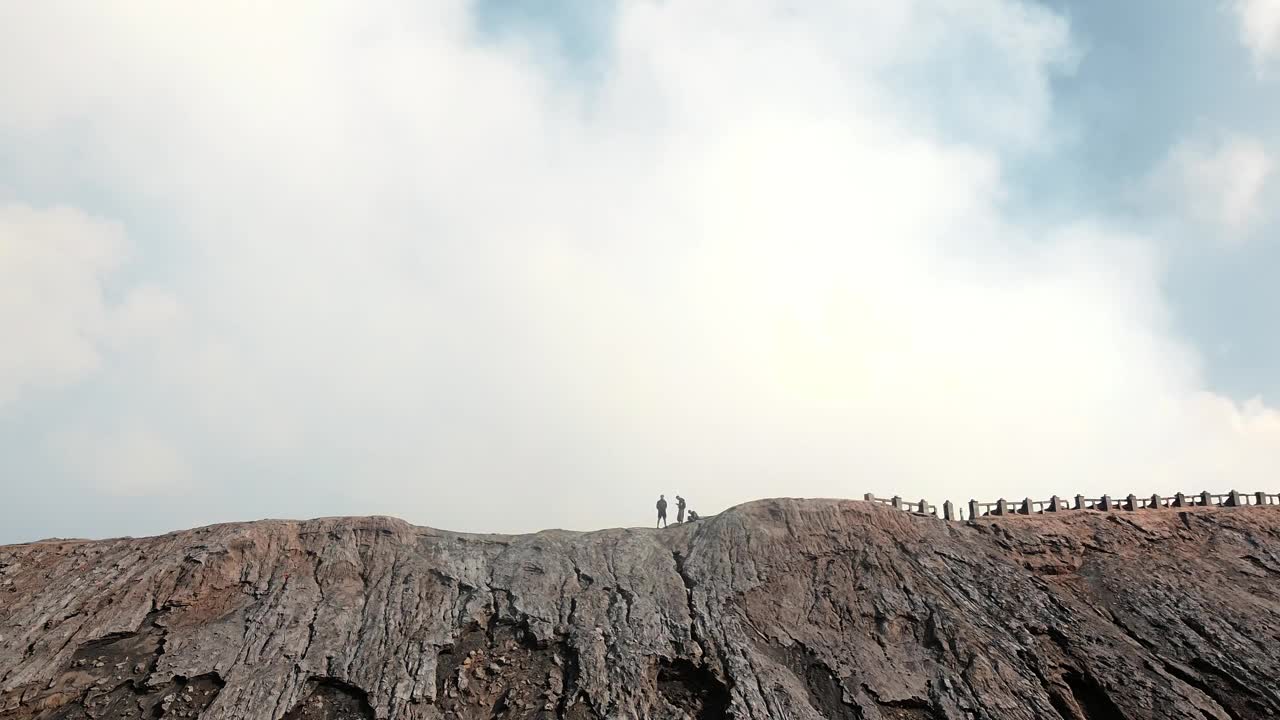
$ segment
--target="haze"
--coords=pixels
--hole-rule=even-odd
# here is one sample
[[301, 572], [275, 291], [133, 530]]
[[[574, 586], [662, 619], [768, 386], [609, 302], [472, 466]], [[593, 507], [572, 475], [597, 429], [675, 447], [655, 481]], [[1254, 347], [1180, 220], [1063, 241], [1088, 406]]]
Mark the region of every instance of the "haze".
[[649, 524], [658, 493], [681, 494], [704, 516], [753, 497], [895, 495], [941, 499], [1278, 489], [1280, 479], [1279, 283], [1280, 1], [1077, 3], [965, 0], [938, 2], [411, 2], [27, 3], [0, 0], [0, 543], [54, 536], [143, 535], [218, 521], [383, 513], [446, 529], [507, 532]]

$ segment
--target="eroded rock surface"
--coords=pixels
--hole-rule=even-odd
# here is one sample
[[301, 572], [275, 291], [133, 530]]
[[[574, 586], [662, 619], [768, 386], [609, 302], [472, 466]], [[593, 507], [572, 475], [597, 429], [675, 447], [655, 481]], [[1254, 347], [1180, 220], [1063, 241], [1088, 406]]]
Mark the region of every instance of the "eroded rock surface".
[[0, 548], [0, 718], [408, 719], [789, 718], [920, 720], [982, 718], [1250, 720], [1280, 715], [1280, 507], [1014, 517], [969, 524], [944, 523], [861, 502], [774, 500], [747, 504], [712, 518], [667, 530], [551, 531], [520, 537], [464, 535], [419, 528], [388, 517], [230, 524], [141, 539], [46, 542]]

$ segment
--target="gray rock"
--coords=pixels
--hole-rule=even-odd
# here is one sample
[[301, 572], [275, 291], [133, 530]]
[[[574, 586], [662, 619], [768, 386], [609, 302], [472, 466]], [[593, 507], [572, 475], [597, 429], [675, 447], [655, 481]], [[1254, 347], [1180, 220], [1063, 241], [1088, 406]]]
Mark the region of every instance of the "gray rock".
[[392, 518], [347, 518], [220, 525], [146, 539], [52, 541], [0, 548], [12, 587], [0, 609], [0, 718], [64, 717], [249, 719], [426, 718], [881, 718], [897, 720], [971, 718], [1169, 718], [1242, 720], [1280, 714], [1280, 508], [1200, 508], [1113, 515], [1085, 512], [1012, 517], [981, 523], [946, 523], [863, 502], [776, 500], [751, 503], [710, 518], [664, 530], [548, 531], [523, 537], [468, 535], [419, 528]]

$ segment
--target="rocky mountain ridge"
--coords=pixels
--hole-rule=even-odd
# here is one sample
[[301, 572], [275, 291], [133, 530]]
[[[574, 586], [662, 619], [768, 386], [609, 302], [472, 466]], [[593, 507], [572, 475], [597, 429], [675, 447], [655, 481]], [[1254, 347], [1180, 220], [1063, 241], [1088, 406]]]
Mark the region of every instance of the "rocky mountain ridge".
[[668, 530], [549, 531], [525, 536], [467, 535], [415, 527], [393, 518], [344, 518], [228, 524], [141, 539], [43, 542], [0, 548], [0, 718], [408, 719], [447, 718], [796, 718], [923, 720], [982, 718], [1252, 720], [1280, 715], [1280, 507], [1200, 508], [1105, 514], [1088, 511], [957, 523], [917, 517], [870, 502], [767, 499]]

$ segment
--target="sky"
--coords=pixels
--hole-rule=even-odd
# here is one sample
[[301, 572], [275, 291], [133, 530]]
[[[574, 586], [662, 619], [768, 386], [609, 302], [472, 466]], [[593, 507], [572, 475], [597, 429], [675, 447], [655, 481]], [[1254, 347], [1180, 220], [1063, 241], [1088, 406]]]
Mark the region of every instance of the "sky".
[[0, 541], [150, 534], [223, 521], [383, 513], [454, 531], [503, 532], [647, 525], [658, 493], [683, 495], [704, 516], [754, 498], [894, 496], [951, 500], [1280, 489], [1280, 22], [1280, 0], [927, 0], [898, 2], [638, 0], [476, 0], [174, 4], [0, 1]]

